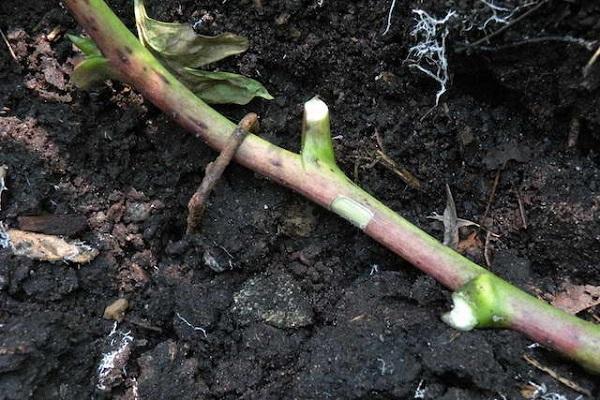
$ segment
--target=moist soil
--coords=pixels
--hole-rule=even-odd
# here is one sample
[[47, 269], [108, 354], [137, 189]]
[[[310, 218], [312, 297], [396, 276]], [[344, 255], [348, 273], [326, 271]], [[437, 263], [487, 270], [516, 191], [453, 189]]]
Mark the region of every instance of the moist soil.
[[[496, 330], [456, 332], [439, 319], [450, 306], [450, 292], [342, 220], [288, 190], [235, 164], [228, 168], [212, 196], [198, 234], [185, 236], [186, 204], [216, 153], [172, 122], [128, 86], [115, 82], [85, 93], [68, 82], [77, 53], [64, 35], [81, 30], [58, 1], [4, 0], [0, 4], [0, 25], [16, 57], [0, 42], [0, 163], [9, 166], [0, 218], [10, 228], [27, 223], [18, 217], [53, 215], [50, 225], [35, 228], [86, 242], [100, 251], [90, 264], [47, 263], [14, 256], [6, 249], [0, 251], [0, 399], [470, 399], [533, 399], [534, 383], [569, 400], [581, 395], [525, 360], [524, 355], [589, 391], [582, 399], [600, 399], [599, 379], [515, 332]], [[330, 105], [338, 162], [349, 177], [421, 228], [443, 239], [443, 225], [427, 217], [446, 208], [445, 184], [451, 188], [459, 217], [480, 223], [495, 235], [472, 227], [461, 230], [461, 250], [471, 258], [537, 296], [550, 300], [567, 284], [600, 286], [600, 67], [583, 78], [582, 71], [600, 38], [600, 6], [596, 1], [549, 0], [525, 18], [476, 47], [464, 47], [504, 26], [494, 22], [480, 29], [492, 14], [480, 1], [397, 1], [389, 33], [384, 34], [390, 2], [325, 0], [221, 1], [159, 0], [146, 2], [152, 16], [194, 24], [208, 13], [214, 21], [197, 27], [208, 35], [229, 31], [249, 37], [250, 51], [217, 64], [218, 69], [243, 73], [261, 81], [276, 98], [271, 101], [256, 100], [245, 106], [218, 106], [220, 111], [235, 122], [250, 110], [261, 115], [261, 136], [293, 151], [299, 150], [302, 103], [317, 94]], [[450, 8], [459, 14], [448, 23], [447, 52], [450, 78], [448, 90], [434, 108], [438, 84], [406, 62], [417, 7], [441, 19]], [[422, 190], [411, 189], [385, 162], [377, 162], [377, 135], [386, 154], [421, 180]], [[130, 303], [120, 324], [102, 317], [106, 307], [121, 297]], [[108, 1], [121, 18], [133, 28], [131, 1]], [[99, 364], [112, 352], [118, 352], [113, 368], [100, 377]], [[592, 308], [579, 312], [581, 318], [596, 320], [600, 311]]]

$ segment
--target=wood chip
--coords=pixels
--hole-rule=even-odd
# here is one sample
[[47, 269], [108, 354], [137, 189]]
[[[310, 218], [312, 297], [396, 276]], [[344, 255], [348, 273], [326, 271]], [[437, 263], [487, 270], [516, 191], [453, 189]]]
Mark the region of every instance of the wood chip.
[[13, 229], [9, 229], [5, 233], [8, 239], [8, 244], [15, 256], [22, 256], [37, 260], [55, 262], [62, 261], [78, 263], [88, 263], [94, 259], [98, 254], [97, 250], [81, 242], [69, 242], [56, 236], [35, 233]]
[[18, 217], [18, 221], [19, 229], [26, 231], [55, 235], [74, 236], [88, 229], [87, 219], [82, 215], [43, 215], [41, 216], [24, 216]]

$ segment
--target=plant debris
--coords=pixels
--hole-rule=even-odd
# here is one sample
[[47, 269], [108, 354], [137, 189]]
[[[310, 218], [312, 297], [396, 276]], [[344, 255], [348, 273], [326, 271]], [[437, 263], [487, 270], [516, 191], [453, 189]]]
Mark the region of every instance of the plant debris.
[[580, 312], [598, 305], [600, 304], [600, 286], [584, 285], [575, 285], [567, 283], [561, 292], [555, 296], [552, 302], [552, 305], [574, 315]]
[[[245, 52], [249, 45], [247, 38], [227, 32], [216, 36], [208, 36], [197, 34], [191, 25], [173, 22], [164, 22], [153, 19], [148, 16], [143, 0], [136, 0], [134, 7], [139, 40], [147, 48], [192, 91], [203, 100], [212, 104], [246, 104], [256, 97], [261, 97], [268, 100], [274, 99], [260, 82], [235, 73], [219, 71], [209, 71], [197, 69], [221, 60], [227, 57]], [[85, 54], [84, 59], [75, 66], [71, 80], [80, 88], [87, 89], [108, 79], [122, 80], [91, 39], [69, 35], [70, 40]]]
[[123, 298], [119, 298], [106, 307], [103, 316], [103, 318], [120, 322], [123, 320], [125, 313], [129, 307], [129, 303], [127, 299]]
[[587, 396], [591, 396], [591, 392], [578, 384], [560, 375], [552, 369], [543, 365], [537, 360], [532, 357], [527, 355], [523, 355], [523, 359], [529, 364], [538, 369], [546, 373], [556, 380], [562, 384], [575, 391], [579, 393], [583, 394]]
[[206, 168], [205, 176], [200, 186], [191, 198], [188, 204], [187, 233], [189, 234], [196, 230], [203, 214], [206, 204], [206, 200], [219, 180], [226, 167], [231, 161], [237, 150], [249, 132], [257, 131], [258, 119], [257, 115], [253, 113], [248, 113], [240, 122], [229, 138], [223, 150], [214, 162], [209, 163]]
[[24, 216], [18, 217], [18, 225], [20, 230], [47, 234], [52, 235], [59, 235], [72, 237], [84, 231], [88, 228], [87, 219], [82, 215], [51, 215], [29, 216]]
[[53, 262], [63, 261], [81, 264], [91, 262], [98, 254], [98, 250], [79, 241], [69, 242], [59, 237], [55, 236], [30, 232], [14, 229], [5, 230], [0, 225], [0, 246], [5, 247], [10, 247], [14, 255], [21, 256], [37, 260]]
[[444, 223], [444, 237], [443, 244], [447, 245], [455, 250], [459, 248], [459, 229], [463, 227], [472, 226], [479, 226], [479, 225], [471, 221], [457, 217], [457, 213], [455, 204], [450, 187], [447, 183], [446, 185], [447, 205], [442, 216], [434, 212], [432, 216], [427, 217]]
[[7, 188], [5, 182], [5, 181], [7, 174], [8, 168], [6, 165], [2, 165], [1, 167], [0, 165], [0, 211], [2, 208], [2, 194]]

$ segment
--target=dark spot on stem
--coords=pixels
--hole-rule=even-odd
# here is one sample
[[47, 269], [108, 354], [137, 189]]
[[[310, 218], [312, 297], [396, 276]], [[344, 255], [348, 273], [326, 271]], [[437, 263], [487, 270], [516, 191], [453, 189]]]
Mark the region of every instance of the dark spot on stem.
[[190, 119], [193, 124], [195, 125], [198, 130], [202, 132], [206, 131], [207, 127], [206, 124], [205, 124], [201, 121], [192, 117]]
[[163, 82], [167, 85], [171, 85], [171, 83], [166, 76], [165, 76], [161, 73], [160, 72], [156, 72], [157, 74]]
[[127, 55], [123, 53], [124, 52], [120, 49], [117, 49], [116, 52], [118, 58], [123, 64], [127, 64], [129, 63], [129, 59]]
[[273, 165], [274, 167], [278, 167], [278, 168], [282, 166], [282, 163], [280, 159], [278, 158], [274, 158], [269, 160], [272, 166]]
[[95, 18], [96, 17], [90, 16], [85, 16], [86, 24], [85, 28], [94, 31], [98, 31], [97, 22]]
[[144, 65], [142, 68], [144, 72], [147, 72], [148, 68]]
[[132, 53], [133, 55], [133, 51], [130, 47], [126, 46], [125, 45], [124, 49], [126, 53], [131, 55]]

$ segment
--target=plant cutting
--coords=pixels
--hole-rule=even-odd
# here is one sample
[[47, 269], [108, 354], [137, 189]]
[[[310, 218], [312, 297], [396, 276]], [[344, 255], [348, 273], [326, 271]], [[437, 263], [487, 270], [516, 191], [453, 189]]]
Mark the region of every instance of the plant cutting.
[[[577, 318], [559, 310], [515, 287], [447, 247], [397, 214], [352, 182], [336, 164], [329, 125], [329, 112], [325, 103], [316, 97], [305, 104], [301, 154], [296, 154], [272, 144], [254, 134], [248, 134], [240, 145], [234, 158], [237, 162], [290, 188], [346, 219], [370, 236], [455, 292], [453, 296], [454, 309], [443, 317], [444, 321], [457, 329], [468, 330], [476, 328], [509, 328], [524, 333], [533, 340], [568, 357], [592, 372], [600, 373], [600, 326]], [[178, 123], [217, 150], [222, 150], [237, 126], [209, 106], [186, 85], [173, 66], [156, 56], [156, 49], [150, 49], [133, 35], [102, 0], [63, 0], [65, 4], [93, 40], [106, 64], [117, 78], [131, 85]]]

